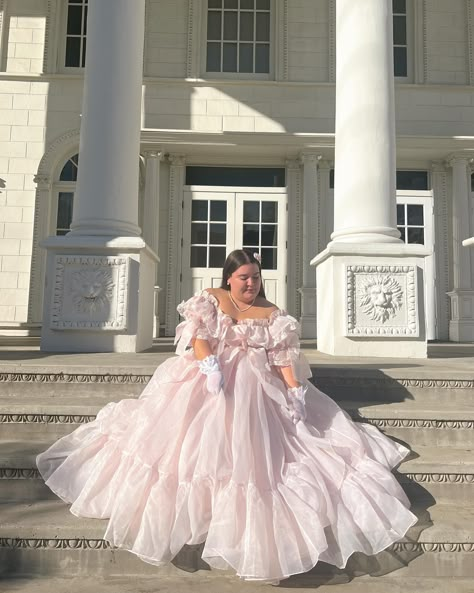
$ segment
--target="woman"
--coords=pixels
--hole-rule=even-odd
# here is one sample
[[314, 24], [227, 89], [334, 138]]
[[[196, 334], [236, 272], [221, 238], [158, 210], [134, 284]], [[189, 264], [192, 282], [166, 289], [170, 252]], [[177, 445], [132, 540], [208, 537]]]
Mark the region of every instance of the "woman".
[[71, 505], [71, 511], [78, 515], [110, 519], [104, 537], [115, 546], [127, 549], [156, 566], [170, 561], [185, 544], [205, 543], [202, 558], [215, 568], [232, 568], [243, 579], [274, 581], [309, 570], [320, 560], [342, 568], [354, 550], [374, 555], [402, 537], [417, 518], [408, 510], [408, 499], [390, 471], [409, 451], [367, 424], [356, 424], [330, 399], [308, 382], [309, 368], [299, 351], [296, 320], [265, 299], [259, 259], [248, 250], [236, 250], [229, 255], [224, 265], [221, 288], [204, 290], [177, 307], [184, 321], [178, 326], [176, 336], [178, 357], [170, 358], [158, 368], [140, 397], [106, 405], [94, 421], [75, 430], [38, 457], [38, 467], [50, 488]]

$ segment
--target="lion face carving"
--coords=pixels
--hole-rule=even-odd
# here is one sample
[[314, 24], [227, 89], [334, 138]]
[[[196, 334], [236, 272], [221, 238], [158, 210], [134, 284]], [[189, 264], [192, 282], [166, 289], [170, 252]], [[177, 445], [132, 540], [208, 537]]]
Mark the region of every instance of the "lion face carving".
[[389, 318], [394, 317], [396, 313], [403, 305], [403, 291], [400, 285], [395, 278], [388, 276], [377, 275], [365, 279], [359, 289], [360, 304], [362, 309], [373, 321], [386, 322]]
[[81, 313], [95, 313], [105, 308], [111, 301], [113, 294], [114, 284], [111, 270], [107, 269], [87, 270], [81, 270], [72, 274], [72, 294], [73, 304], [76, 310]]

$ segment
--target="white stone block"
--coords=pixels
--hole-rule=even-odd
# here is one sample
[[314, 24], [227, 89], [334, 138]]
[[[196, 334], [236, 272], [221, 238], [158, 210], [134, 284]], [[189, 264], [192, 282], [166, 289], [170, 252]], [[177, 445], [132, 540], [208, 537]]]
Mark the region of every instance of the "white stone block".
[[226, 131], [251, 132], [255, 132], [255, 117], [246, 117], [240, 116], [236, 117], [232, 116], [223, 116], [223, 130]]
[[22, 126], [27, 124], [28, 120], [28, 110], [14, 110], [0, 109], [0, 121], [3, 125]]
[[11, 109], [13, 105], [13, 95], [11, 94], [0, 94], [0, 109], [3, 110]]
[[223, 118], [218, 116], [201, 116], [197, 115], [191, 117], [191, 129], [198, 131], [222, 131], [223, 127], [223, 123], [222, 122]]
[[16, 289], [18, 286], [18, 274], [15, 272], [0, 272], [0, 285], [1, 289]]
[[44, 110], [46, 107], [46, 95], [41, 94], [41, 95], [36, 94], [34, 95], [15, 95], [13, 101], [13, 108], [16, 109], [39, 110]]
[[4, 233], [5, 239], [29, 239], [32, 237], [33, 227], [32, 223], [21, 223], [23, 222], [13, 223], [14, 222], [6, 224]]
[[7, 66], [7, 71], [17, 73], [31, 73], [31, 60], [28, 58], [17, 58], [13, 57], [8, 59]]
[[29, 159], [33, 159], [38, 161], [43, 157], [45, 152], [44, 143], [40, 142], [32, 142], [27, 144], [27, 150], [26, 157]]
[[[28, 307], [26, 306], [16, 306], [15, 309], [15, 321], [18, 322], [26, 322], [28, 318]], [[26, 298], [28, 298], [28, 294], [25, 290]]]
[[[25, 175], [8, 175], [6, 180], [7, 186], [9, 190], [7, 194], [7, 205], [12, 206], [30, 207], [34, 207], [35, 199], [35, 193], [33, 192], [21, 190], [15, 191], [11, 190], [12, 185], [17, 185], [13, 182], [16, 181], [19, 187], [23, 188], [25, 183]], [[14, 177], [14, 180], [10, 179]]]
[[33, 29], [21, 29], [15, 28], [10, 30], [9, 37], [9, 43], [22, 43], [29, 44], [33, 43]]
[[15, 319], [15, 306], [0, 306], [0, 321], [7, 322], [13, 322]]
[[14, 275], [18, 276], [17, 277], [17, 287], [20, 289], [29, 289], [30, 283], [30, 275], [25, 273], [19, 273]]
[[11, 134], [11, 126], [5, 125], [0, 125], [0, 140], [2, 141], [6, 141], [10, 140]]
[[14, 222], [22, 222], [22, 208], [20, 207], [4, 206], [0, 211], [0, 221], [9, 223]]
[[12, 206], [19, 205], [14, 202], [18, 197], [19, 190], [23, 190], [25, 181], [24, 175], [4, 173], [2, 173], [1, 177], [5, 182], [5, 186], [7, 190], [8, 194], [7, 203]]
[[[31, 262], [31, 256], [9, 255], [4, 255], [2, 259], [2, 271], [12, 271], [28, 273], [30, 272]], [[8, 241], [4, 239], [0, 241], [0, 253], [2, 253], [2, 241]]]
[[11, 158], [9, 162], [9, 173], [18, 174], [18, 173], [29, 174], [35, 174], [37, 170], [39, 161], [38, 159], [16, 158]]
[[44, 31], [45, 25], [46, 20], [44, 16], [31, 17], [23, 16], [18, 16], [17, 27], [21, 29], [43, 29]]
[[255, 127], [255, 132], [276, 133], [283, 133], [286, 131], [284, 126], [279, 122], [274, 120], [267, 117], [254, 117]]
[[50, 82], [44, 81], [46, 82], [40, 81], [42, 82], [31, 82], [31, 88], [30, 90], [31, 94], [47, 95], [50, 87]]
[[[18, 255], [20, 251], [20, 240], [16, 239], [6, 238], [2, 238], [0, 241], [0, 255], [4, 256], [14, 256]], [[13, 270], [2, 267], [2, 271], [15, 271]], [[5, 257], [3, 259], [3, 265], [5, 262], [6, 257]]]
[[16, 43], [15, 56], [17, 58], [21, 58], [42, 59], [43, 57], [44, 49], [42, 45], [30, 43], [31, 44]]
[[43, 127], [47, 124], [48, 115], [46, 111], [42, 111], [30, 110], [28, 113], [28, 125], [34, 127]]
[[238, 103], [238, 115], [242, 117], [256, 117], [264, 115], [269, 115], [272, 111], [272, 106], [270, 102], [257, 102], [250, 104]]
[[10, 141], [8, 142], [0, 142], [0, 153], [3, 157], [16, 158], [22, 158], [26, 157], [26, 142], [20, 142]]
[[4, 80], [0, 81], [0, 93], [17, 94], [29, 94], [31, 82], [27, 81]]
[[32, 242], [33, 244], [32, 238], [24, 238], [26, 239], [21, 239], [20, 246], [20, 255], [31, 255], [32, 253]]
[[207, 115], [214, 116], [214, 115], [219, 116], [227, 115], [228, 116], [237, 116], [239, 107], [237, 102], [233, 101], [213, 100], [207, 100], [206, 103]]

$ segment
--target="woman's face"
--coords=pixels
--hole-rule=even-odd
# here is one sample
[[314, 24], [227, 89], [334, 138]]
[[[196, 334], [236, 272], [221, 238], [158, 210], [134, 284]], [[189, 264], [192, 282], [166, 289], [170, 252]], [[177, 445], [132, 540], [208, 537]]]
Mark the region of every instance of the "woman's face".
[[235, 270], [228, 280], [233, 297], [245, 302], [251, 302], [259, 293], [261, 285], [261, 277], [259, 267], [256, 263], [242, 265]]

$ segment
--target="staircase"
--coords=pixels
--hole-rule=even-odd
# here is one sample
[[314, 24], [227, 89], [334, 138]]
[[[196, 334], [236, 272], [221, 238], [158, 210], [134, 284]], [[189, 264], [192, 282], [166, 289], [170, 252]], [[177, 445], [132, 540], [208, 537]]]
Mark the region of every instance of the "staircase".
[[[359, 576], [340, 590], [389, 593], [403, 590], [463, 593], [474, 589], [474, 357], [454, 352], [453, 358], [439, 358], [426, 361], [374, 360], [333, 360], [308, 347], [306, 353], [312, 365], [315, 384], [338, 401], [356, 421], [369, 422], [397, 440], [409, 444], [414, 454], [397, 469], [397, 476], [410, 497], [419, 522], [404, 539], [376, 557], [352, 556], [344, 572], [320, 564], [310, 574], [292, 577], [292, 587], [347, 581]], [[134, 577], [162, 583], [160, 590], [186, 591], [202, 580], [207, 591], [250, 591], [254, 584], [234, 589], [232, 583], [242, 584], [231, 575], [206, 571], [195, 547], [185, 549], [176, 560], [177, 565], [159, 569], [142, 562], [129, 553], [111, 548], [102, 538], [105, 522], [74, 517], [65, 505], [46, 488], [35, 467], [35, 456], [55, 440], [94, 418], [99, 409], [108, 402], [138, 395], [159, 363], [171, 354], [167, 345], [150, 353], [135, 355], [68, 355], [44, 356], [38, 352], [0, 352], [0, 552], [0, 591], [30, 591], [27, 577], [55, 579], [76, 578], [83, 585], [90, 574], [103, 579]], [[178, 568], [198, 572], [194, 577]], [[18, 588], [20, 575], [25, 580], [23, 588]], [[339, 593], [339, 587], [331, 586], [330, 593]], [[128, 591], [125, 584], [117, 592]], [[68, 584], [63, 590], [73, 591]]]

